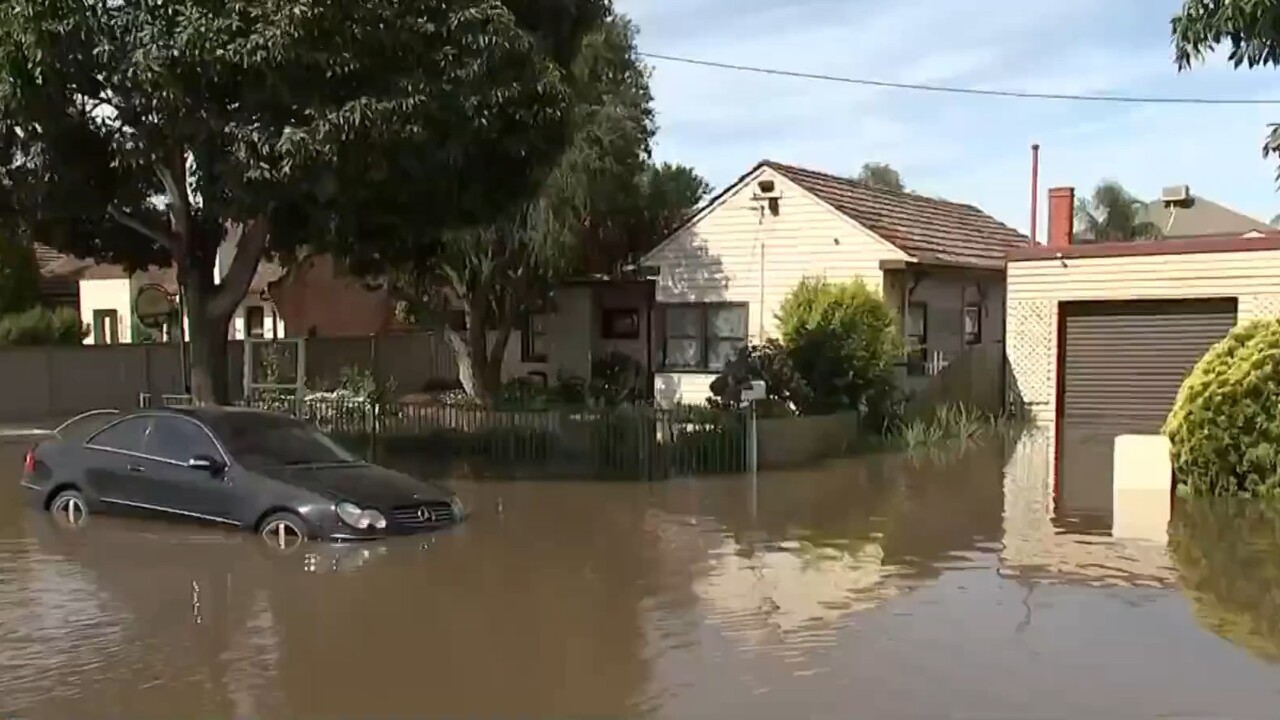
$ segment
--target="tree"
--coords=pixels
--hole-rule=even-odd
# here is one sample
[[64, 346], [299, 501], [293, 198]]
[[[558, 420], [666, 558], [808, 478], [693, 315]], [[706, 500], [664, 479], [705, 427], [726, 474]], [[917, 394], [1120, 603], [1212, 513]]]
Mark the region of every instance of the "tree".
[[[1280, 14], [1273, 0], [1185, 0], [1181, 10], [1171, 21], [1176, 65], [1181, 72], [1204, 60], [1205, 56], [1225, 43], [1229, 45], [1228, 59], [1237, 68], [1275, 67], [1280, 65]], [[1280, 123], [1272, 123], [1263, 147], [1264, 157], [1280, 153]], [[1280, 182], [1280, 169], [1276, 178]]]
[[11, 235], [0, 239], [0, 314], [20, 312], [37, 305], [40, 301], [40, 273], [34, 251], [30, 244], [22, 239]]
[[81, 344], [89, 331], [82, 321], [76, 308], [62, 307], [52, 309], [41, 306], [34, 306], [24, 311], [8, 313], [0, 317], [0, 346], [77, 345]]
[[[532, 313], [547, 311], [556, 284], [577, 270], [610, 274], [648, 249], [684, 218], [707, 192], [707, 184], [690, 169], [671, 165], [654, 166], [649, 162], [650, 142], [655, 130], [647, 70], [637, 56], [634, 26], [623, 16], [613, 16], [586, 40], [573, 73], [580, 82], [572, 116], [576, 129], [571, 144], [539, 195], [497, 221], [443, 236], [443, 252], [403, 258], [398, 262], [378, 262], [395, 267], [387, 276], [393, 294], [401, 300], [401, 311], [410, 318], [443, 327], [458, 362], [462, 384], [471, 396], [487, 404], [497, 399], [500, 388], [502, 363], [512, 332]], [[445, 314], [460, 308], [462, 319], [448, 323]], [[421, 243], [409, 239], [399, 245], [412, 247]]]
[[858, 182], [877, 188], [892, 190], [900, 192], [906, 191], [899, 172], [886, 163], [868, 162], [863, 164], [859, 172], [853, 179]]
[[1077, 199], [1075, 210], [1076, 240], [1083, 243], [1110, 242], [1122, 242], [1161, 237], [1160, 228], [1153, 223], [1142, 219], [1146, 204], [1126, 191], [1118, 182], [1108, 180], [1099, 183], [1090, 197]]
[[[0, 31], [0, 209], [20, 219], [36, 238], [71, 254], [136, 267], [173, 264], [187, 301], [192, 351], [192, 392], [200, 402], [227, 400], [226, 344], [228, 324], [262, 259], [308, 247], [345, 255], [362, 252], [409, 217], [422, 228], [420, 254], [431, 253], [432, 232], [486, 221], [535, 193], [567, 142], [573, 86], [570, 68], [585, 33], [602, 18], [610, 0], [372, 0], [352, 4], [303, 0], [175, 0], [117, 3], [76, 0], [9, 0]], [[225, 255], [221, 278], [214, 275], [218, 253]], [[411, 193], [416, 212], [403, 212]]]

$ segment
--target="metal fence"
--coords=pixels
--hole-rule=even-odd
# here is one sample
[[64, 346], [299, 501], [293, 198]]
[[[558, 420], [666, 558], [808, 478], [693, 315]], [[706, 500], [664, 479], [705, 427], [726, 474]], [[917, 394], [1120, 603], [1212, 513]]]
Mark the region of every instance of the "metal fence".
[[[497, 410], [467, 405], [432, 405], [337, 398], [300, 399], [263, 394], [244, 404], [291, 415], [307, 421], [369, 459], [460, 466], [477, 475], [500, 477], [548, 477], [655, 480], [683, 476], [745, 472], [748, 468], [748, 415], [744, 412], [691, 407], [659, 408], [642, 405], [602, 408], [568, 407], [528, 410]], [[149, 405], [162, 405], [162, 398], [139, 398]], [[181, 404], [176, 395], [163, 404]]]

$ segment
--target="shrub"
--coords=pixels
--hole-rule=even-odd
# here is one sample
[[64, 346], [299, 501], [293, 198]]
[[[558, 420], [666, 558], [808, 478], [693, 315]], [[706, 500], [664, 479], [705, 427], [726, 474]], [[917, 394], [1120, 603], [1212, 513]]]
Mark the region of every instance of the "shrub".
[[612, 351], [592, 362], [591, 375], [588, 391], [591, 399], [606, 406], [613, 406], [635, 402], [641, 395], [644, 369], [640, 361], [627, 353]]
[[786, 297], [778, 314], [782, 340], [794, 368], [808, 385], [811, 395], [799, 410], [806, 414], [828, 413], [847, 408], [857, 409], [871, 415], [879, 414], [882, 409], [870, 407], [868, 403], [885, 401], [884, 387], [892, 387], [894, 366], [903, 355], [903, 346], [893, 312], [881, 296], [860, 280], [846, 283], [838, 283], [807, 277]]
[[1280, 496], [1280, 320], [1259, 320], [1239, 326], [1202, 357], [1182, 386], [1163, 430], [1171, 444], [1171, 459], [1179, 493], [1195, 496]]
[[753, 380], [764, 380], [769, 402], [762, 403], [758, 409], [763, 415], [770, 416], [794, 414], [801, 408], [811, 405], [812, 394], [808, 385], [796, 370], [784, 346], [778, 340], [770, 339], [759, 345], [743, 346], [709, 387], [714, 396], [708, 399], [708, 405], [723, 409], [735, 409], [741, 406], [741, 393], [746, 384]]
[[54, 310], [44, 307], [34, 307], [22, 312], [8, 314], [0, 317], [0, 345], [14, 346], [61, 345], [80, 345], [87, 334], [87, 328], [81, 321], [78, 311], [72, 308], [64, 307]]

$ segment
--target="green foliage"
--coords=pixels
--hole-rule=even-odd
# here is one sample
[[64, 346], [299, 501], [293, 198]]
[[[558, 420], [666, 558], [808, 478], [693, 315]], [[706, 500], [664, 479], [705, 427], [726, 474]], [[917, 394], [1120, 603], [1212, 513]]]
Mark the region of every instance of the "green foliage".
[[742, 390], [751, 380], [763, 380], [766, 384], [767, 402], [758, 403], [758, 412], [766, 417], [792, 415], [813, 406], [813, 394], [804, 378], [797, 372], [784, 345], [776, 339], [768, 339], [763, 344], [743, 346], [711, 384], [710, 389], [713, 395], [707, 402], [713, 407], [724, 409], [740, 408]]
[[40, 275], [34, 250], [28, 242], [10, 238], [2, 238], [0, 242], [0, 314], [19, 312], [37, 305], [41, 301], [40, 286]]
[[62, 307], [54, 309], [39, 306], [17, 313], [10, 313], [0, 317], [0, 346], [79, 345], [88, 334], [88, 328], [82, 323], [78, 312], [74, 308]]
[[883, 413], [883, 408], [869, 406], [872, 401], [885, 402], [894, 383], [893, 368], [903, 354], [903, 345], [893, 312], [881, 296], [860, 280], [846, 283], [838, 283], [816, 278], [805, 278], [784, 300], [778, 314], [782, 340], [792, 364], [812, 393], [806, 406], [798, 408], [804, 414], [820, 414], [845, 409], [854, 409], [870, 414]]
[[1159, 238], [1162, 233], [1157, 225], [1143, 219], [1146, 203], [1131, 194], [1117, 182], [1108, 180], [1098, 184], [1091, 197], [1078, 199], [1074, 211], [1077, 234], [1075, 240], [1082, 243], [1097, 242], [1121, 242]]
[[905, 187], [898, 171], [886, 163], [874, 162], [865, 162], [858, 173], [853, 179], [857, 182], [873, 187], [901, 192], [905, 191]]
[[1192, 496], [1280, 496], [1280, 320], [1270, 319], [1250, 322], [1238, 327], [1205, 354], [1184, 382], [1163, 430], [1171, 444], [1171, 458], [1179, 493]]
[[[439, 326], [445, 313], [460, 308], [466, 316], [465, 327], [477, 330], [460, 332], [451, 344], [462, 366], [474, 369], [463, 377], [468, 391], [483, 402], [494, 401], [501, 382], [500, 364], [512, 332], [530, 313], [543, 312], [551, 305], [552, 291], [565, 277], [578, 272], [614, 273], [627, 260], [654, 246], [656, 234], [682, 220], [707, 191], [706, 183], [686, 167], [650, 164], [650, 144], [656, 128], [647, 71], [636, 52], [636, 29], [624, 16], [614, 14], [587, 37], [572, 72], [577, 81], [571, 115], [575, 129], [570, 144], [537, 196], [492, 221], [439, 235], [438, 253], [403, 255], [387, 276], [391, 290], [404, 305], [406, 318]], [[410, 225], [405, 231], [411, 235], [419, 232]], [[492, 328], [488, 336], [478, 328]]]
[[[1175, 59], [1179, 72], [1201, 62], [1211, 53], [1224, 44], [1229, 46], [1228, 59], [1237, 68], [1277, 67], [1280, 63], [1280, 15], [1273, 0], [1184, 0], [1181, 10], [1171, 21]], [[1280, 123], [1272, 123], [1263, 148], [1263, 156], [1280, 155]], [[1280, 169], [1276, 178], [1280, 181]]]
[[[609, 0], [368, 0], [354, 3], [301, 0], [171, 0], [141, 3], [87, 2], [79, 0], [8, 0], [0, 33], [0, 217], [61, 250], [137, 268], [176, 261], [191, 317], [193, 392], [203, 401], [226, 401], [225, 330], [263, 256], [292, 254], [304, 245], [372, 266], [407, 256], [423, 259], [438, 251], [440, 235], [453, 228], [487, 223], [537, 193], [563, 152], [576, 118], [574, 65], [582, 39], [609, 10]], [[224, 279], [214, 282], [214, 259], [222, 243], [237, 242]]]
[[614, 351], [593, 360], [591, 370], [591, 379], [588, 386], [589, 396], [594, 403], [609, 407], [632, 403], [640, 399], [644, 390], [644, 366], [630, 354]]

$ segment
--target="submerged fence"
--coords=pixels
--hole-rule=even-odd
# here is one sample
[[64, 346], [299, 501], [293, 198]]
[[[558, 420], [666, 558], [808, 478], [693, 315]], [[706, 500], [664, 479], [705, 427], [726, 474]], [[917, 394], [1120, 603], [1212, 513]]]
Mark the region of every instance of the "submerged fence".
[[[302, 418], [370, 460], [463, 466], [476, 475], [506, 477], [547, 477], [656, 480], [682, 476], [745, 472], [748, 468], [748, 414], [692, 407], [658, 408], [643, 405], [612, 407], [565, 407], [531, 410], [498, 410], [468, 405], [436, 405], [396, 402], [377, 402], [348, 398], [286, 398], [262, 396], [244, 404]], [[181, 396], [140, 397], [143, 405], [182, 404]]]

